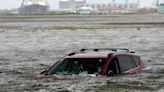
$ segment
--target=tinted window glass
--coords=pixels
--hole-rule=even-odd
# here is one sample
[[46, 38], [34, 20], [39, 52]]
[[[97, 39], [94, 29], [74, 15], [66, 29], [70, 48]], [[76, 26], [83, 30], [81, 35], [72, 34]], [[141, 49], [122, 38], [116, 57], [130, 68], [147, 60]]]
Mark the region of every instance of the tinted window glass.
[[132, 61], [130, 56], [117, 56], [119, 65], [120, 67], [120, 71], [123, 72], [127, 71], [128, 70], [133, 68]]
[[134, 61], [137, 66], [141, 65], [140, 64], [140, 60], [139, 57], [133, 56]]
[[100, 58], [67, 58], [65, 59], [60, 61], [55, 64], [53, 64], [55, 65], [51, 67], [47, 73], [47, 74], [51, 75], [52, 74], [62, 74], [66, 75], [79, 74], [83, 74], [84, 72], [88, 74], [93, 74], [102, 72], [101, 71], [102, 66], [103, 68], [104, 63], [104, 59]]

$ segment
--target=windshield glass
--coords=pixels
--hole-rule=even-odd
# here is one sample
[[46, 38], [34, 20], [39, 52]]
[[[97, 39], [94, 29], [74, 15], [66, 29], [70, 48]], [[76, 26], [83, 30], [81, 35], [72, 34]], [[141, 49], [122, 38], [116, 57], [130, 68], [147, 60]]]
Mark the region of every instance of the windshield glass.
[[103, 68], [104, 63], [104, 59], [100, 58], [67, 58], [59, 61], [51, 67], [47, 73], [49, 75], [56, 74], [71, 75], [73, 74], [78, 75], [96, 74], [99, 74], [101, 71], [102, 66]]

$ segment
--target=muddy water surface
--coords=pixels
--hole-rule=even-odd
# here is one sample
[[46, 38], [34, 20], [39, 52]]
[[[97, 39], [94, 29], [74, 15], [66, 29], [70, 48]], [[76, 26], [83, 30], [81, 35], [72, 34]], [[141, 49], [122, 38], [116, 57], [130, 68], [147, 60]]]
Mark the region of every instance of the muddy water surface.
[[[82, 30], [46, 30], [43, 32], [38, 31], [36, 32], [17, 30], [2, 31], [0, 34], [0, 91], [5, 92], [20, 92], [24, 91], [31, 92], [35, 91], [44, 92], [48, 91], [53, 92], [99, 92], [105, 91], [122, 92], [132, 91], [136, 92], [140, 91], [153, 92], [164, 92], [164, 33], [163, 29], [150, 29], [148, 28], [139, 30], [135, 29], [111, 30], [106, 29], [88, 30], [90, 29]], [[135, 51], [142, 56], [146, 66], [145, 70], [138, 74], [113, 77], [94, 78], [88, 77], [72, 77], [66, 78], [63, 76], [52, 77], [52, 76], [45, 78], [39, 75], [40, 71], [48, 68], [55, 62], [60, 58], [70, 52], [75, 51], [82, 48], [104, 48], [113, 47], [123, 47], [128, 48]]]

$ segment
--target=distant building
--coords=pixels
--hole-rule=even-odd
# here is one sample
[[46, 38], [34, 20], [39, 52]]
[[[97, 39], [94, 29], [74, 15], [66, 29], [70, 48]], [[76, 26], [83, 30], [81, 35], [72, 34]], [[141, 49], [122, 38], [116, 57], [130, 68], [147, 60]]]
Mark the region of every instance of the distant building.
[[64, 10], [77, 10], [86, 5], [86, 0], [60, 0], [59, 3], [59, 9]]
[[48, 0], [23, 0], [22, 3], [22, 5], [20, 9], [20, 13], [27, 14], [40, 13], [44, 13], [48, 11]]
[[138, 5], [139, 10], [140, 9], [145, 8], [157, 8], [156, 3], [155, 1], [157, 0], [148, 0], [150, 1], [144, 0], [139, 0]]
[[87, 15], [91, 14], [92, 10], [93, 11], [92, 7], [82, 7], [79, 9], [79, 13], [82, 15]]
[[92, 7], [93, 11], [93, 13], [98, 14], [104, 14], [104, 15], [112, 13], [126, 13], [126, 9], [125, 11], [124, 6], [123, 4], [119, 4], [115, 3], [113, 4], [107, 3], [109, 4], [92, 4], [88, 5], [90, 4], [86, 5], [89, 7]]
[[164, 3], [161, 3], [159, 6], [159, 11], [162, 13], [164, 13]]
[[19, 10], [17, 9], [14, 9], [10, 10], [8, 14], [13, 15], [18, 15], [19, 14]]
[[133, 3], [129, 4], [129, 10], [131, 10], [136, 11], [138, 8], [138, 4], [136, 3]]
[[154, 1], [156, 0], [149, 0], [149, 2], [145, 0], [139, 0], [139, 1], [138, 5], [139, 3], [138, 8], [138, 12], [143, 13], [154, 13], [158, 12], [158, 8], [156, 4], [158, 4]]
[[118, 5], [114, 5], [116, 6], [102, 6], [98, 7], [98, 9], [100, 13], [100, 14], [104, 14], [115, 13], [126, 13], [126, 9], [125, 11], [122, 6]]

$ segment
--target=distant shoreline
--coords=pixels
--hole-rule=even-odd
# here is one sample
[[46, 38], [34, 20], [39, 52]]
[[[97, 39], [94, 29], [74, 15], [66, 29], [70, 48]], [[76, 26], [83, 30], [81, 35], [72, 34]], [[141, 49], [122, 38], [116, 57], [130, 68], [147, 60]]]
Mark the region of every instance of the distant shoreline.
[[56, 29], [58, 30], [63, 29], [75, 29], [73, 30], [80, 29], [117, 29], [128, 28], [132, 28], [140, 30], [142, 28], [164, 28], [164, 14], [117, 14], [119, 15], [113, 14], [115, 15], [37, 15], [30, 15], [12, 16], [0, 16], [0, 29], [9, 29], [18, 30], [16, 29], [23, 30], [49, 30], [47, 29], [51, 30]]

